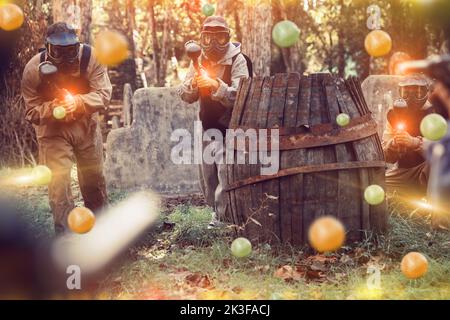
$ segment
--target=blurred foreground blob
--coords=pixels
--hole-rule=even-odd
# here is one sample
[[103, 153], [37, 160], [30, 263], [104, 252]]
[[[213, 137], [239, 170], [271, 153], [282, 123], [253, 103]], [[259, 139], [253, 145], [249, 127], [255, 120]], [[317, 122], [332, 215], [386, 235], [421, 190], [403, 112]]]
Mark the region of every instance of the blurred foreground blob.
[[128, 42], [126, 37], [120, 33], [115, 31], [106, 30], [100, 32], [97, 36], [94, 41], [95, 54], [98, 61], [102, 64], [108, 66], [116, 66], [118, 65], [128, 58], [129, 54]]
[[21, 27], [24, 21], [24, 15], [22, 9], [18, 6], [14, 4], [10, 3], [0, 4], [0, 29], [7, 31], [12, 31], [17, 29]]
[[448, 130], [448, 126], [447, 122], [444, 117], [438, 114], [430, 114], [422, 119], [420, 126], [420, 130], [423, 136], [427, 139], [433, 141], [438, 141], [442, 139], [446, 135]]
[[272, 31], [272, 37], [276, 45], [282, 48], [286, 48], [294, 46], [298, 42], [300, 34], [300, 30], [297, 25], [293, 22], [288, 20], [284, 20], [277, 23], [274, 27]]
[[340, 248], [343, 244], [345, 240], [345, 229], [341, 222], [335, 218], [331, 216], [327, 216], [319, 218], [313, 222], [309, 229], [309, 241], [312, 247], [319, 252], [330, 252], [335, 251]]
[[417, 279], [425, 275], [428, 269], [428, 262], [425, 256], [420, 253], [416, 252], [411, 252], [404, 256], [401, 262], [401, 271], [407, 278], [412, 279]]
[[381, 186], [377, 185], [371, 185], [366, 188], [364, 193], [364, 197], [367, 203], [374, 206], [383, 203], [383, 202], [385, 198], [385, 192], [383, 188]]
[[40, 258], [45, 259], [44, 255], [40, 252], [40, 245], [36, 240], [28, 225], [22, 219], [22, 213], [18, 208], [20, 207], [18, 203], [13, 203], [0, 197], [0, 299], [32, 299], [41, 298], [46, 292], [45, 283], [40, 282], [40, 278], [45, 276], [41, 267]]
[[242, 258], [246, 257], [250, 255], [252, 251], [252, 247], [251, 243], [248, 239], [241, 237], [242, 238], [238, 238], [233, 241], [231, 247], [231, 251], [234, 256], [238, 258]]
[[382, 30], [373, 30], [366, 36], [365, 41], [365, 48], [368, 54], [373, 57], [379, 57], [387, 55], [391, 51], [392, 47], [392, 41], [390, 35], [386, 32]]
[[99, 272], [127, 249], [157, 221], [160, 213], [160, 201], [159, 196], [151, 192], [138, 192], [113, 207], [107, 209], [96, 216], [95, 226], [92, 230], [85, 234], [69, 233], [57, 239], [53, 245], [52, 253], [53, 259], [58, 267], [62, 270], [66, 269], [68, 265], [78, 265], [85, 275]]
[[389, 74], [392, 75], [400, 75], [402, 74], [400, 66], [401, 63], [412, 60], [411, 56], [404, 52], [398, 51], [400, 52], [395, 52], [391, 57], [389, 61]]
[[76, 207], [69, 213], [68, 218], [68, 225], [71, 231], [75, 233], [82, 234], [88, 233], [94, 227], [95, 221], [95, 216], [93, 212], [87, 208], [83, 207]]
[[208, 17], [213, 15], [215, 13], [215, 9], [213, 5], [209, 3], [206, 3], [202, 8], [202, 13], [206, 16]]

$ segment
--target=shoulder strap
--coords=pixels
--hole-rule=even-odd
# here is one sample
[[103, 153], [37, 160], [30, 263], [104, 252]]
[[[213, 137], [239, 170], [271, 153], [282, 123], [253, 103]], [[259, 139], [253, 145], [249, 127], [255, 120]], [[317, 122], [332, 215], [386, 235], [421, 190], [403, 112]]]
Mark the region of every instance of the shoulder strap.
[[91, 56], [91, 48], [89, 45], [85, 44], [83, 44], [83, 45], [80, 62], [80, 76], [83, 77], [85, 76], [89, 63]]
[[41, 50], [43, 51], [40, 51], [40, 63], [43, 63], [45, 60], [46, 51], [45, 50]]
[[253, 76], [253, 67], [251, 59], [245, 54], [241, 52], [240, 53], [236, 55], [232, 58], [232, 62], [234, 63], [236, 59], [239, 55], [241, 55], [245, 58], [247, 65], [248, 72], [251, 79]]

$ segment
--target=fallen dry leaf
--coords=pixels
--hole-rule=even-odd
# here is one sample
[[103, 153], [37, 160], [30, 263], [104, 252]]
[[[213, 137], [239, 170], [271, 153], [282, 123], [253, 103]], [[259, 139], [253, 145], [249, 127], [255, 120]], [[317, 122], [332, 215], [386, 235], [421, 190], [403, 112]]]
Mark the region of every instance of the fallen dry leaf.
[[307, 270], [306, 275], [307, 279], [312, 280], [320, 280], [322, 281], [326, 279], [326, 275], [323, 272], [319, 271], [311, 270]]
[[188, 284], [195, 287], [206, 288], [210, 288], [212, 284], [208, 276], [200, 273], [193, 273], [186, 276], [185, 279]]
[[328, 269], [325, 264], [325, 263], [317, 261], [315, 261], [310, 265], [310, 269], [314, 271], [321, 271], [325, 272], [329, 270]]
[[285, 265], [276, 270], [274, 274], [274, 277], [282, 279], [286, 281], [297, 281], [303, 278], [304, 274], [303, 270], [297, 267], [293, 268], [289, 265]]

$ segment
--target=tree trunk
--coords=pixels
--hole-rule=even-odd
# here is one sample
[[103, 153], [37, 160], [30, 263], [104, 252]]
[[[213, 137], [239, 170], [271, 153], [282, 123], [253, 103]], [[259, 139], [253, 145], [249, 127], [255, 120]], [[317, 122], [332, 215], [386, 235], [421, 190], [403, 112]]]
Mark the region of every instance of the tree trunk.
[[[346, 59], [345, 40], [346, 42], [345, 31], [346, 23], [343, 23], [342, 20], [339, 24], [338, 35], [338, 72], [339, 76], [344, 78], [345, 76]], [[348, 12], [346, 9], [345, 5], [343, 0], [340, 0], [339, 3], [341, 15], [341, 17], [345, 17]]]
[[272, 13], [271, 0], [249, 0], [244, 3], [243, 26], [242, 40], [243, 44], [243, 51], [253, 60], [253, 70], [255, 75], [266, 76], [270, 76], [271, 52], [271, 40], [272, 18]]
[[80, 37], [80, 41], [84, 42], [85, 43], [90, 43], [91, 41], [91, 33], [92, 11], [92, 0], [84, 0], [82, 5], [81, 8], [81, 22]]
[[81, 41], [88, 43], [90, 42], [90, 35], [92, 15], [92, 0], [52, 0], [52, 13], [54, 22], [66, 22], [74, 27], [78, 32]]
[[152, 44], [153, 52], [153, 62], [155, 65], [155, 71], [157, 86], [159, 86], [160, 82], [160, 78], [159, 78], [161, 66], [160, 65], [160, 51], [159, 44], [157, 36], [156, 21], [155, 11], [154, 9], [155, 5], [155, 1], [153, 0], [149, 0], [148, 5], [149, 24], [151, 29]]
[[127, 22], [127, 35], [129, 42], [129, 47], [132, 54], [132, 57], [135, 57], [135, 51], [134, 32], [136, 24], [135, 17], [135, 1], [133, 0], [127, 0], [126, 6], [127, 6], [126, 10]]
[[216, 6], [216, 8], [215, 15], [220, 16], [224, 16], [227, 10], [228, 5], [230, 0], [218, 0]]
[[161, 50], [160, 59], [160, 63], [159, 78], [158, 85], [162, 87], [165, 86], [167, 73], [167, 66], [169, 57], [170, 47], [170, 38], [169, 40], [170, 32], [170, 17], [169, 13], [170, 9], [167, 6], [167, 2], [165, 2], [164, 15], [163, 30], [161, 42], [162, 43]]

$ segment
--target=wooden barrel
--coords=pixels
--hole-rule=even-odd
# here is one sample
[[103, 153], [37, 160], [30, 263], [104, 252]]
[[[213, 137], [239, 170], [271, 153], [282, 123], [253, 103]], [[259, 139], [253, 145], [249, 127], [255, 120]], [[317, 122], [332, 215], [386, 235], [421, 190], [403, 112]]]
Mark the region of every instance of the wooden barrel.
[[[365, 102], [359, 81], [354, 78], [344, 80], [325, 73], [302, 76], [296, 73], [257, 77], [241, 81], [230, 125], [230, 129], [279, 129], [280, 164], [278, 172], [270, 175], [261, 175], [261, 163], [253, 164], [237, 164], [238, 153], [249, 154], [249, 144], [241, 148], [234, 146], [234, 164], [226, 164], [226, 195], [225, 218], [234, 225], [240, 234], [256, 242], [278, 242], [299, 245], [307, 242], [308, 228], [315, 219], [324, 215], [334, 215], [345, 225], [347, 232], [347, 242], [360, 240], [370, 231], [380, 232], [386, 229], [387, 215], [386, 203], [371, 207], [364, 199], [363, 192], [368, 185], [377, 184], [384, 188], [385, 161], [380, 141], [377, 135], [377, 127]], [[346, 112], [352, 119], [347, 127], [339, 127], [336, 123], [336, 115]]]

